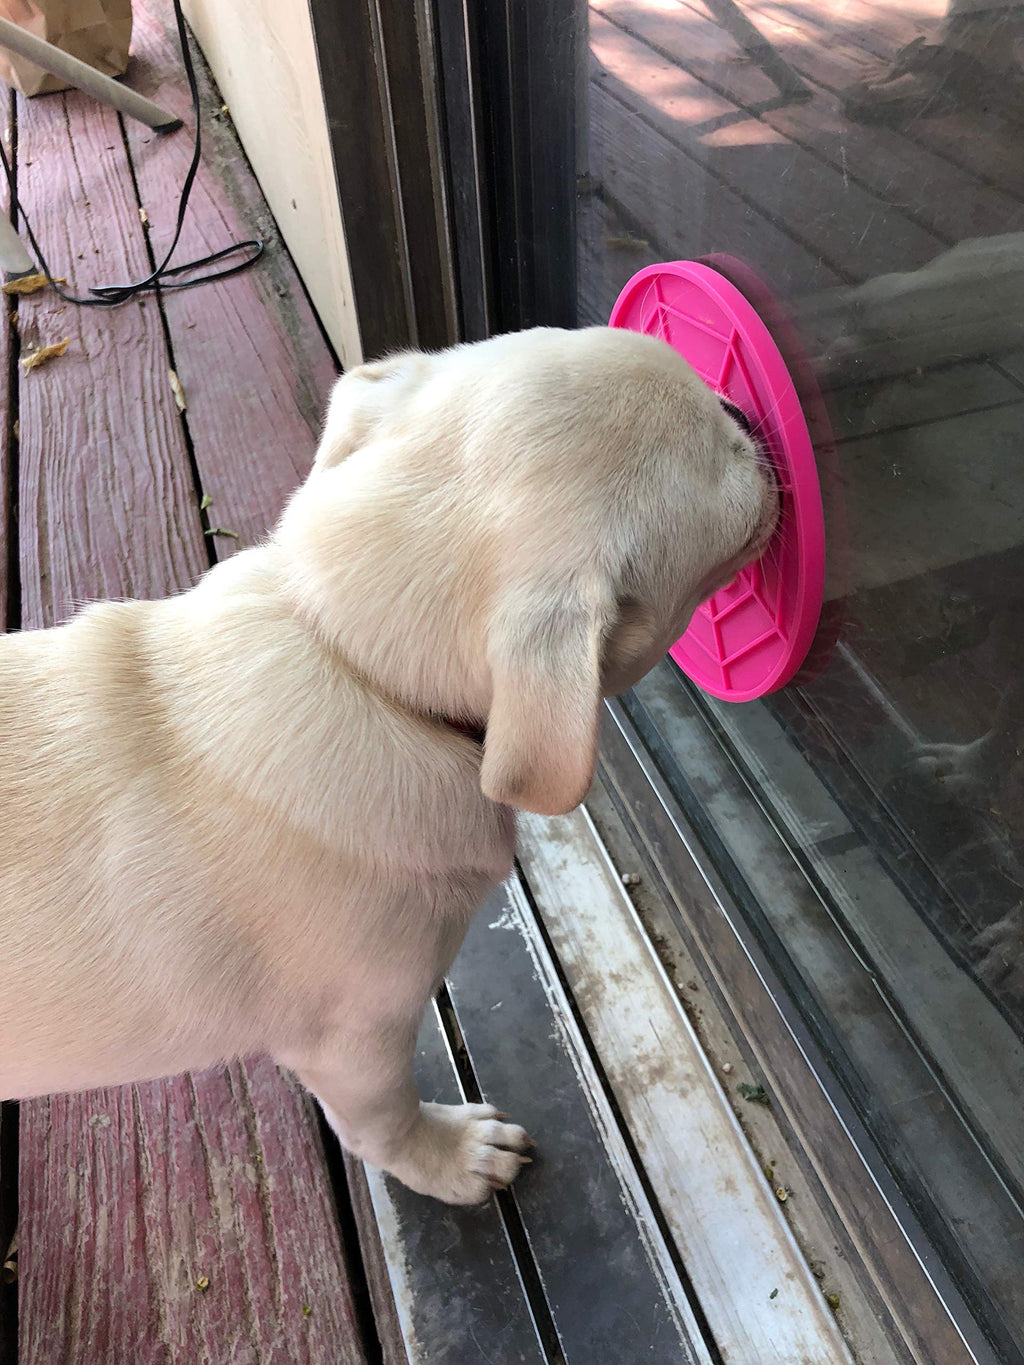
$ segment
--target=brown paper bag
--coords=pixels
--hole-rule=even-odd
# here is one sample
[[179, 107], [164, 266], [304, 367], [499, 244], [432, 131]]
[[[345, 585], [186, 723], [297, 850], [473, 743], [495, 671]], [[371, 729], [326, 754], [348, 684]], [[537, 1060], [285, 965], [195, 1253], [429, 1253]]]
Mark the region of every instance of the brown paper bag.
[[[132, 27], [131, 0], [0, 0], [0, 15], [24, 28], [109, 76], [121, 76], [127, 67]], [[0, 80], [31, 96], [69, 88], [61, 78], [46, 73], [33, 63], [0, 48]]]

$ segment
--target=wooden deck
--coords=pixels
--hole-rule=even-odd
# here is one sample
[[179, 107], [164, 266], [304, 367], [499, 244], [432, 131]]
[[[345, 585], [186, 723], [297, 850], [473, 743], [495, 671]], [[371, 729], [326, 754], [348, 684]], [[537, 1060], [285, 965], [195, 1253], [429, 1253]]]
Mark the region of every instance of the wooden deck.
[[[477, 1210], [447, 1210], [344, 1157], [295, 1081], [261, 1058], [191, 1077], [0, 1108], [0, 1259], [17, 1231], [17, 1279], [0, 1283], [0, 1365], [83, 1365], [210, 1361], [211, 1365], [468, 1365], [517, 1362], [778, 1365], [896, 1359], [885, 1324], [891, 1304], [866, 1281], [808, 1166], [771, 1108], [743, 1101], [738, 1086], [765, 1081], [707, 986], [654, 879], [622, 885], [643, 864], [600, 780], [586, 809], [563, 821], [526, 821], [517, 875], [481, 913], [421, 1035], [417, 1074], [426, 1096], [494, 1100], [532, 1130], [539, 1157], [512, 1192]], [[652, 260], [732, 251], [776, 281], [817, 340], [853, 516], [852, 645], [908, 736], [971, 739], [1020, 661], [1017, 601], [990, 601], [993, 565], [973, 552], [981, 544], [1007, 579], [1023, 566], [1017, 532], [1024, 496], [1008, 473], [1024, 400], [1024, 338], [1004, 331], [997, 356], [972, 333], [941, 334], [924, 313], [897, 346], [877, 342], [865, 381], [828, 344], [868, 280], [928, 266], [961, 239], [1021, 231], [1024, 189], [1017, 133], [997, 111], [947, 115], [898, 132], [841, 120], [838, 92], [939, 17], [937, 0], [904, 7], [867, 0], [754, 0], [742, 8], [809, 86], [809, 101], [787, 100], [698, 0], [593, 0], [590, 10], [589, 196], [582, 206], [583, 320], [603, 321], [628, 274]], [[265, 261], [229, 281], [104, 310], [71, 308], [47, 293], [3, 300], [9, 316], [0, 331], [0, 526], [4, 527], [0, 627], [30, 630], [62, 619], [84, 599], [169, 594], [264, 533], [309, 465], [335, 363], [213, 87], [203, 78], [205, 155], [180, 253], [190, 258], [257, 231], [269, 241]], [[20, 194], [53, 266], [77, 288], [143, 275], [163, 248], [192, 146], [187, 131], [161, 140], [71, 93], [8, 106]], [[954, 819], [918, 821], [955, 889], [973, 886], [978, 919], [937, 924], [983, 972], [985, 905], [999, 905], [998, 871], [982, 877], [993, 839], [1019, 842], [1024, 806], [1010, 776], [972, 853]], [[1000, 1047], [973, 1058], [971, 1038], [947, 1038], [949, 979], [929, 957], [904, 995], [913, 1024], [969, 1103], [1010, 1106]], [[137, 0], [133, 84], [183, 116], [188, 102], [163, 0]], [[880, 727], [838, 671], [809, 693], [848, 749], [865, 754], [879, 787], [891, 779], [892, 748], [865, 742]], [[69, 337], [66, 355], [27, 375], [17, 361], [26, 347]], [[1013, 1118], [992, 1128], [1006, 1165], [1020, 1162]], [[905, 959], [899, 914], [888, 911], [889, 961]], [[791, 901], [765, 886], [764, 903], [785, 917]], [[956, 979], [978, 1021], [972, 981]], [[1013, 982], [1001, 982], [1003, 1006], [1014, 1008]]]
[[[768, 1108], [743, 1102], [737, 1086], [758, 1083], [653, 889], [621, 883], [637, 865], [633, 847], [598, 786], [590, 816], [526, 828], [521, 873], [484, 909], [420, 1038], [420, 1086], [429, 1097], [494, 1097], [539, 1139], [538, 1160], [512, 1192], [477, 1210], [447, 1210], [344, 1158], [295, 1081], [258, 1057], [207, 1073], [114, 1090], [35, 1100], [0, 1110], [0, 1254], [16, 1239], [16, 1273], [0, 1281], [0, 1362], [27, 1365], [210, 1361], [211, 1365], [316, 1365], [661, 1362], [729, 1360], [830, 1365], [851, 1359], [838, 1325], [860, 1342], [881, 1342], [877, 1311]], [[265, 532], [309, 464], [335, 364], [208, 77], [203, 77], [205, 155], [180, 251], [188, 258], [258, 230], [269, 242], [264, 262], [227, 282], [135, 301], [114, 310], [76, 309], [46, 293], [4, 300], [9, 317], [0, 329], [0, 514], [7, 560], [0, 578], [0, 624], [11, 631], [59, 622], [84, 599], [170, 594]], [[8, 106], [20, 195], [52, 265], [77, 288], [143, 275], [163, 247], [191, 147], [187, 131], [160, 140], [72, 93]], [[137, 7], [132, 82], [165, 105], [186, 115], [187, 101], [164, 4], [151, 0]], [[26, 347], [69, 337], [66, 355], [29, 374], [17, 363]], [[778, 1178], [797, 1196], [783, 1209], [773, 1190]], [[838, 1320], [825, 1295], [841, 1298]]]
[[[164, 595], [187, 586], [212, 562], [262, 534], [311, 460], [321, 407], [336, 369], [235, 140], [206, 99], [206, 157], [181, 247], [186, 259], [258, 228], [272, 234], [265, 266], [221, 285], [141, 299], [114, 310], [71, 308], [48, 292], [6, 301], [2, 452], [8, 561], [2, 605], [7, 629], [33, 629], [65, 618], [75, 602], [103, 597]], [[326, 1160], [308, 1099], [273, 1067], [257, 1060], [211, 1076], [21, 1104], [18, 1221], [20, 1359], [24, 1361], [274, 1360], [364, 1360], [346, 1247], [340, 1235]], [[189, 134], [159, 139], [74, 92], [28, 103], [18, 98], [11, 111], [20, 197], [51, 263], [81, 294], [93, 283], [139, 278], [162, 248], [191, 149]], [[165, 24], [137, 6], [133, 83], [183, 115], [189, 104]], [[67, 336], [65, 356], [28, 375], [16, 364], [22, 349]], [[179, 412], [169, 376], [179, 376], [188, 406]]]

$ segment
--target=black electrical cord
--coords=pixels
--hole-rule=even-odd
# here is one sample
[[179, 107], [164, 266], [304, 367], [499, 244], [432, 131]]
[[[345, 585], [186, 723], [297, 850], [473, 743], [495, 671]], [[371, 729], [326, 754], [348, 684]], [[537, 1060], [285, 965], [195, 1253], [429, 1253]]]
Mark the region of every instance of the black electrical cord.
[[[174, 11], [183, 60], [191, 96], [195, 130], [193, 156], [180, 194], [174, 238], [161, 263], [144, 279], [122, 284], [93, 286], [88, 297], [77, 297], [65, 291], [55, 279], [44, 257], [29, 221], [17, 196], [13, 171], [0, 138], [0, 157], [10, 187], [12, 204], [15, 205], [43, 275], [61, 298], [70, 303], [82, 306], [115, 306], [149, 290], [189, 288], [231, 276], [253, 265], [264, 253], [264, 242], [259, 239], [238, 241], [218, 251], [189, 262], [171, 267], [169, 263], [177, 247], [183, 227], [188, 203], [200, 162], [201, 148], [201, 113], [199, 92], [180, 0], [174, 0]], [[248, 253], [245, 259], [223, 269], [185, 280], [173, 279], [243, 251]]]

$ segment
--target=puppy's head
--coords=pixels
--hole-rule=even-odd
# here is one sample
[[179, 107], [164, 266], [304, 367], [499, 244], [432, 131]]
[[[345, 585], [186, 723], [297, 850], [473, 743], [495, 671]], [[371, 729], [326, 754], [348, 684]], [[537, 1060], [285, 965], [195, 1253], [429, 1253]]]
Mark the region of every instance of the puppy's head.
[[767, 465], [740, 421], [665, 343], [625, 331], [599, 328], [573, 332], [541, 328], [434, 355], [400, 355], [356, 370], [338, 382], [313, 475], [287, 513], [279, 535], [294, 545], [301, 594], [321, 625], [372, 679], [414, 708], [487, 722], [481, 784], [490, 798], [544, 814], [568, 811], [584, 797], [594, 771], [600, 699], [638, 682], [683, 631], [698, 603], [759, 553], [774, 527], [778, 503]]

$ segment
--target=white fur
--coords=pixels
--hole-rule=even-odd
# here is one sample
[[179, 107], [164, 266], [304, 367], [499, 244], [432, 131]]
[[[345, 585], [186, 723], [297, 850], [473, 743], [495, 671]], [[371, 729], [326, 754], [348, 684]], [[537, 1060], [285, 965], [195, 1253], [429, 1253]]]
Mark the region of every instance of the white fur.
[[[419, 1105], [410, 1068], [417, 1025], [483, 897], [511, 870], [514, 805], [553, 813], [582, 800], [593, 773], [599, 698], [640, 678], [685, 626], [697, 601], [762, 544], [775, 502], [752, 446], [686, 365], [664, 344], [624, 332], [529, 332], [431, 356], [410, 354], [360, 368], [337, 383], [315, 467], [268, 541], [211, 570], [192, 591], [165, 601], [93, 605], [63, 627], [0, 639], [0, 1097], [132, 1082], [264, 1050], [295, 1070], [317, 1096], [346, 1146], [422, 1192], [470, 1203], [514, 1178], [529, 1139], [487, 1107]], [[487, 722], [485, 751], [444, 723], [434, 715]]]

